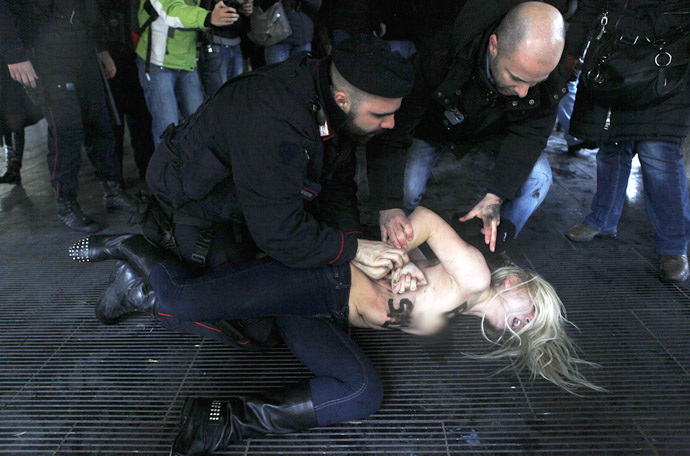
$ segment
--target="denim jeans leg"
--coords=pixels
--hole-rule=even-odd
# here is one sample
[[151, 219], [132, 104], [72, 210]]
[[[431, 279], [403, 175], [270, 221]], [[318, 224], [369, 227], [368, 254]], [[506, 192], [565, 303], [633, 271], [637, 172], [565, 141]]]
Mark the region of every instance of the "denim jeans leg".
[[225, 54], [228, 59], [223, 61], [226, 65], [226, 75], [224, 82], [237, 76], [244, 72], [244, 58], [242, 52], [240, 44], [226, 48]]
[[193, 114], [204, 101], [204, 96], [200, 78], [197, 69], [192, 71], [180, 70], [174, 70], [177, 72], [176, 93], [178, 102], [182, 116], [185, 118]]
[[660, 141], [640, 141], [635, 144], [641, 165], [644, 186], [645, 202], [647, 214], [655, 232], [655, 250], [658, 255], [678, 255], [687, 253], [687, 248], [690, 237], [690, 206], [688, 194], [688, 187], [682, 153], [680, 144]]
[[510, 201], [502, 208], [502, 216], [509, 220], [515, 225], [516, 229], [515, 235], [517, 235], [532, 214], [540, 205], [546, 197], [552, 182], [552, 172], [546, 155], [542, 152], [525, 182], [518, 191], [514, 200]]
[[597, 189], [591, 204], [591, 212], [586, 218], [584, 223], [589, 227], [595, 230], [607, 233], [615, 232], [621, 215], [626, 195], [626, 191], [634, 154], [634, 141], [621, 141], [619, 142], [609, 142], [601, 145], [597, 154]]
[[558, 122], [562, 128], [564, 133], [564, 138], [568, 146], [572, 146], [582, 142], [569, 134], [570, 127], [570, 121], [576, 96], [578, 80], [574, 81], [568, 81], [568, 93], [560, 100], [558, 107], [557, 116]]
[[149, 78], [145, 76], [145, 63], [142, 58], [138, 58], [137, 63], [139, 71], [139, 80], [143, 90], [145, 99], [152, 118], [152, 132], [154, 143], [156, 147], [160, 144], [162, 132], [172, 123], [177, 124], [178, 120], [178, 111], [175, 93], [175, 76], [173, 71], [156, 65], [150, 65]]
[[383, 386], [377, 371], [366, 355], [342, 329], [328, 319], [322, 319], [299, 317], [277, 317], [276, 321], [284, 341], [293, 354], [316, 376], [309, 381], [318, 424], [324, 426], [347, 421], [364, 418], [376, 412], [382, 404], [383, 394]]
[[432, 170], [442, 153], [442, 149], [434, 146], [422, 140], [414, 139], [412, 146], [408, 149], [404, 174], [403, 201], [403, 209], [408, 216], [419, 205], [426, 190], [426, 184]]
[[205, 93], [206, 97], [211, 97], [218, 90], [225, 80], [225, 69], [223, 52], [226, 48], [222, 46], [214, 45], [203, 48], [201, 56], [200, 69]]

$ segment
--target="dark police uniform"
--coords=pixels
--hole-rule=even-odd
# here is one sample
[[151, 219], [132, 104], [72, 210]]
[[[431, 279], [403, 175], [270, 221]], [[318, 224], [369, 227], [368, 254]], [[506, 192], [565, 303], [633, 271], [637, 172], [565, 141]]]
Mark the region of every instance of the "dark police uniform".
[[[355, 257], [360, 229], [356, 197], [354, 145], [336, 133], [347, 117], [332, 99], [328, 77], [328, 61], [320, 62], [304, 53], [291, 57], [286, 63], [242, 76], [228, 83], [182, 124], [166, 131], [165, 140], [153, 155], [147, 174], [147, 181], [152, 193], [172, 218], [175, 236], [182, 258], [189, 262], [213, 266], [246, 261], [251, 254], [246, 247], [253, 240], [261, 251], [289, 266], [304, 267], [346, 263]], [[210, 247], [205, 259], [199, 258], [200, 235], [209, 225], [212, 232]]]
[[77, 196], [82, 143], [86, 145], [88, 156], [95, 168], [96, 177], [101, 181], [119, 181], [120, 176], [111, 121], [105, 99], [105, 93], [96, 55], [96, 40], [92, 32], [98, 29], [96, 25], [97, 14], [95, 2], [83, 0], [33, 0], [21, 1], [3, 0], [0, 4], [0, 51], [9, 65], [31, 60], [44, 89], [46, 102], [44, 114], [48, 123], [48, 164], [52, 182], [60, 198], [75, 200]]

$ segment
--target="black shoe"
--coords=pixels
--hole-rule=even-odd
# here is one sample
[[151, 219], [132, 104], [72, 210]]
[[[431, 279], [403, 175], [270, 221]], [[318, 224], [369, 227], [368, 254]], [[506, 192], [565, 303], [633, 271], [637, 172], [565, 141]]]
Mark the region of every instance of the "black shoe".
[[675, 283], [684, 282], [690, 275], [690, 268], [689, 270], [687, 255], [660, 255], [660, 275], [663, 282]]
[[165, 259], [172, 259], [173, 255], [169, 252], [150, 244], [143, 235], [135, 234], [121, 234], [119, 235], [94, 235], [81, 239], [69, 248], [69, 255], [74, 261], [83, 262], [95, 262], [113, 259], [127, 261], [147, 281], [152, 268]]
[[14, 167], [8, 166], [7, 170], [0, 178], [0, 184], [4, 184], [19, 185], [21, 186], [21, 178], [19, 169]]
[[99, 231], [101, 228], [96, 222], [84, 214], [76, 200], [70, 200], [62, 198], [58, 198], [57, 203], [57, 214], [61, 221], [68, 227], [76, 231], [87, 233], [93, 233]]
[[153, 314], [156, 301], [155, 293], [146, 286], [142, 277], [126, 262], [119, 262], [111, 275], [108, 286], [103, 292], [95, 309], [96, 318], [102, 323], [109, 325], [117, 322], [122, 316], [136, 312]]
[[100, 182], [104, 193], [104, 206], [106, 210], [123, 210], [130, 213], [136, 213], [138, 208], [136, 200], [129, 195], [125, 193], [120, 183], [112, 181]]
[[308, 383], [301, 383], [264, 395], [234, 397], [227, 400], [217, 400], [201, 398], [187, 398], [183, 408], [183, 424], [170, 452], [170, 456], [182, 456], [205, 455], [214, 451], [223, 449], [234, 443], [248, 438], [261, 436], [267, 434], [285, 434], [317, 426], [316, 416]]
[[7, 170], [0, 178], [0, 183], [16, 185], [21, 185], [21, 181], [20, 170], [22, 166], [24, 146], [24, 131], [23, 127], [21, 129], [7, 133], [4, 136], [6, 147], [6, 156]]
[[597, 149], [598, 145], [592, 141], [585, 140], [576, 144], [568, 146], [568, 154], [571, 155], [577, 156], [577, 152], [583, 149]]

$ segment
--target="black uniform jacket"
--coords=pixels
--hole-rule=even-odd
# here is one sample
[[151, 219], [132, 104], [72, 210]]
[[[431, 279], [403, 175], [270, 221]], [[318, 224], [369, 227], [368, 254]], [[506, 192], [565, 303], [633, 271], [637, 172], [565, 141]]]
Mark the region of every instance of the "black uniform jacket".
[[[673, 58], [687, 61], [690, 50], [690, 2], [683, 0], [611, 0], [604, 2], [597, 0], [580, 0], [568, 32], [568, 44], [567, 53], [577, 56], [581, 54], [590, 37], [596, 38], [601, 28], [601, 13], [608, 11], [606, 33], [601, 38], [619, 40], [621, 36], [629, 39], [650, 40], [655, 41], [683, 31], [687, 51], [684, 56], [677, 55]], [[580, 81], [569, 132], [578, 138], [602, 142], [629, 140], [666, 141], [680, 144], [690, 129], [690, 84], [686, 84], [678, 93], [657, 105], [643, 109], [612, 109], [598, 102], [584, 84]], [[677, 71], [685, 71], [686, 65], [682, 65]], [[593, 58], [591, 53], [584, 58]]]
[[[174, 215], [200, 218], [214, 223], [223, 222], [246, 223], [255, 242], [265, 253], [285, 264], [298, 267], [312, 267], [345, 262], [354, 258], [357, 248], [356, 235], [360, 232], [356, 195], [354, 146], [336, 134], [346, 117], [333, 100], [328, 79], [328, 60], [318, 61], [301, 52], [280, 64], [243, 75], [227, 83], [182, 124], [166, 131], [164, 143], [154, 153], [147, 170], [147, 182], [153, 194], [162, 202], [173, 208]], [[320, 105], [324, 108], [327, 122], [322, 128], [318, 123]]]
[[[412, 93], [405, 98], [396, 118], [396, 128], [383, 139], [400, 147], [409, 147], [414, 137], [464, 154], [474, 145], [496, 152], [497, 160], [488, 191], [508, 200], [513, 198], [526, 179], [545, 146], [555, 121], [557, 106], [560, 100], [567, 92], [562, 60], [547, 80], [532, 87], [525, 98], [503, 96], [497, 92], [487, 75], [487, 51], [489, 38], [502, 18], [517, 1], [482, 0], [468, 0], [460, 12], [452, 29], [442, 31], [432, 43], [422, 47], [412, 59], [415, 70], [415, 83]], [[449, 108], [456, 108], [465, 119], [455, 126], [446, 126], [444, 112]]]

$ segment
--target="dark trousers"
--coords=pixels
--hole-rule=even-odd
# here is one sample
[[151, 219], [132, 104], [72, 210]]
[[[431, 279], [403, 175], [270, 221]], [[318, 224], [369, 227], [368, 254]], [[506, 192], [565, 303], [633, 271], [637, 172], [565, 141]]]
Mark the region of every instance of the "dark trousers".
[[134, 154], [134, 159], [141, 179], [145, 178], [146, 169], [154, 149], [154, 144], [151, 131], [152, 122], [138, 77], [138, 69], [136, 65], [136, 55], [133, 50], [119, 44], [109, 45], [109, 51], [115, 63], [117, 70], [116, 76], [108, 81], [121, 121], [121, 125], [114, 128], [116, 141], [115, 147], [121, 169], [124, 152], [124, 135], [125, 123], [129, 129], [131, 144]]
[[[299, 360], [313, 372], [315, 376], [309, 381], [319, 425], [327, 425], [366, 417], [380, 408], [383, 392], [381, 382], [375, 369], [366, 356], [336, 322], [346, 322], [350, 282], [349, 264], [309, 269], [290, 268], [276, 262], [229, 266], [195, 278], [191, 277], [180, 263], [165, 261], [152, 269], [149, 280], [158, 298], [156, 313], [162, 324], [169, 328], [209, 336], [222, 341], [222, 333], [214, 332], [213, 326], [197, 320], [217, 320], [247, 317], [275, 316], [281, 334], [286, 344]], [[187, 325], [179, 326], [185, 320]]]
[[81, 146], [85, 145], [87, 155], [94, 167], [96, 178], [100, 181], [119, 181], [121, 174], [115, 150], [115, 141], [109, 112], [106, 104], [104, 87], [94, 46], [83, 38], [82, 32], [61, 31], [50, 36], [37, 46], [32, 60], [45, 91], [47, 103], [43, 110], [48, 126], [48, 151], [47, 160], [52, 183], [59, 198], [76, 199], [78, 191], [78, 178], [81, 161]]

